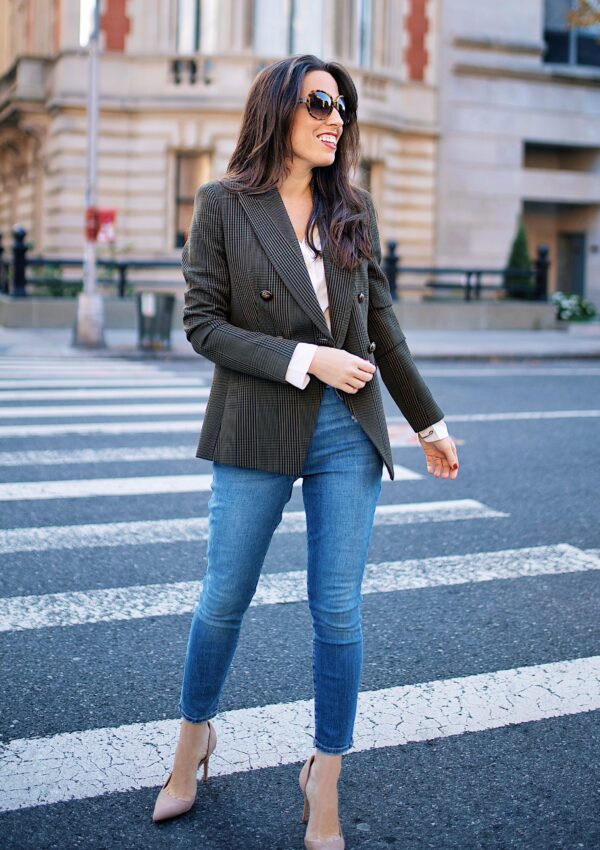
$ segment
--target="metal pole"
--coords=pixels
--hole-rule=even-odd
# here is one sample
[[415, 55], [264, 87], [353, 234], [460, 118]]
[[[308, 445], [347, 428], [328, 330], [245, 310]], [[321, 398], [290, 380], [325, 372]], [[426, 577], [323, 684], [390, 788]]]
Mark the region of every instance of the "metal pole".
[[83, 259], [83, 291], [78, 298], [78, 306], [73, 345], [87, 347], [101, 347], [105, 345], [103, 331], [104, 313], [102, 297], [96, 292], [96, 242], [98, 225], [97, 212], [97, 149], [98, 145], [99, 71], [100, 0], [94, 0], [91, 32], [88, 43], [87, 139], [87, 164], [85, 237]]

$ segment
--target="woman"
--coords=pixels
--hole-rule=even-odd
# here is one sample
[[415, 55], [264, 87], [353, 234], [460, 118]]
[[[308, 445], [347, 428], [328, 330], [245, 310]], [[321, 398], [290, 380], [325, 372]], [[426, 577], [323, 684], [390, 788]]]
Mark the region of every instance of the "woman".
[[307, 591], [313, 625], [314, 749], [298, 779], [305, 796], [306, 848], [344, 848], [344, 840], [339, 826], [337, 788], [342, 754], [351, 748], [362, 661], [360, 591], [384, 464], [393, 478], [393, 463], [376, 369], [409, 423], [420, 435], [429, 474], [455, 479], [458, 467], [456, 448], [443, 422], [443, 414], [417, 371], [393, 310], [388, 283], [380, 267], [381, 253], [375, 213], [370, 195], [349, 182], [359, 153], [356, 88], [347, 72], [337, 63], [325, 63], [311, 55], [284, 59], [262, 70], [250, 89], [238, 141], [225, 178], [199, 187], [189, 237], [183, 251], [183, 271], [187, 282], [183, 326], [194, 349], [215, 363], [214, 377], [196, 456], [213, 460], [206, 576], [190, 630], [179, 709], [183, 717], [172, 771], [157, 799], [153, 817], [159, 821], [190, 809], [196, 794], [196, 770], [203, 763], [205, 779], [217, 736], [212, 722], [237, 643], [242, 619], [255, 591], [267, 549], [297, 479], [302, 476], [308, 547]]

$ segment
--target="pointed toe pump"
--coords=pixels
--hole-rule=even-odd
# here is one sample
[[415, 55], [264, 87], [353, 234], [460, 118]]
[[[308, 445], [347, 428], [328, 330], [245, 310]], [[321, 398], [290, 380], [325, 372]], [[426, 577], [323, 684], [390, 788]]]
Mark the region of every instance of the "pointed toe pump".
[[[155, 803], [152, 819], [155, 822], [166, 820], [183, 814], [191, 809], [195, 801], [196, 794], [190, 799], [185, 799], [173, 797], [166, 790], [172, 776], [172, 771], [167, 778], [159, 793]], [[216, 730], [209, 719], [208, 724], [209, 734], [207, 751], [198, 764], [198, 769], [204, 764], [204, 782], [208, 782], [208, 767], [210, 757], [216, 746], [217, 740]]]
[[[304, 836], [304, 843], [306, 850], [344, 850], [345, 846], [345, 841], [341, 829], [339, 835], [324, 839], [310, 839]], [[302, 821], [308, 824], [309, 808], [309, 802], [306, 790], [312, 766], [316, 755], [312, 754], [305, 764], [306, 771], [304, 777], [300, 774], [299, 781], [300, 787], [304, 795], [304, 808]]]

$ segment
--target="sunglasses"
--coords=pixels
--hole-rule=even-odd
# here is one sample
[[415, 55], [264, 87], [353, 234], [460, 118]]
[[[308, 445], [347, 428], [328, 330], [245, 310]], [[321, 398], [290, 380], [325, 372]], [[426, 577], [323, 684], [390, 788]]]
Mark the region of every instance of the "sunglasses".
[[348, 124], [350, 120], [349, 110], [347, 109], [344, 96], [339, 94], [336, 99], [326, 92], [321, 90], [315, 90], [308, 93], [306, 97], [301, 98], [296, 102], [306, 104], [308, 113], [314, 118], [318, 120], [323, 120], [331, 115], [334, 107], [336, 108], [344, 124]]

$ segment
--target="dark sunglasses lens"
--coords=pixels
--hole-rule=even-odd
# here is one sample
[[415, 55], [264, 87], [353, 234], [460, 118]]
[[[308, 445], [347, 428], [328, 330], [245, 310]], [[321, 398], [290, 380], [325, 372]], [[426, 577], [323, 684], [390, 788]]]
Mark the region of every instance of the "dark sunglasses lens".
[[344, 123], [347, 123], [349, 117], [348, 112], [345, 101], [344, 96], [340, 95], [337, 100], [337, 105], [340, 116]]
[[316, 118], [323, 119], [330, 115], [332, 110], [332, 101], [330, 96], [325, 92], [320, 91], [311, 93], [309, 100], [309, 112]]

